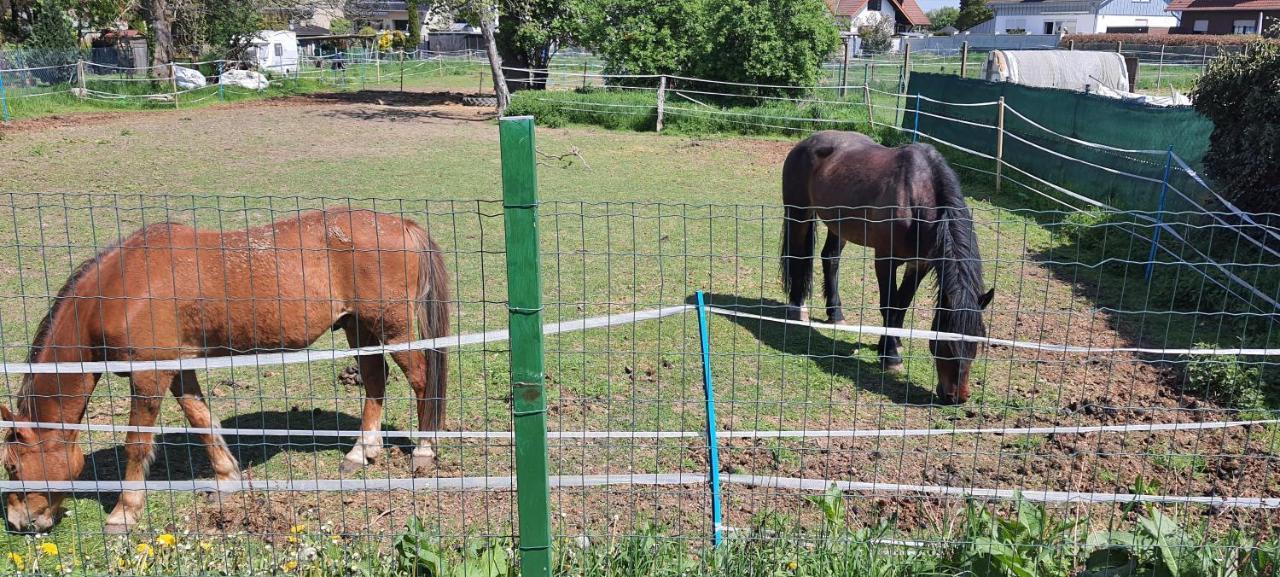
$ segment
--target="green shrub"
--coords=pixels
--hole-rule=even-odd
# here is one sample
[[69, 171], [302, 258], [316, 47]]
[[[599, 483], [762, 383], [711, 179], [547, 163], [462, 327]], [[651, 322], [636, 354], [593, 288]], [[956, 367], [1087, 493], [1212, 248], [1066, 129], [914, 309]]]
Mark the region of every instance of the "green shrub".
[[1273, 121], [1280, 117], [1280, 45], [1259, 42], [1252, 45], [1248, 55], [1234, 54], [1215, 60], [1200, 80], [1192, 95], [1195, 109], [1211, 120], [1214, 126], [1205, 163], [1208, 175], [1222, 186], [1224, 195], [1244, 210], [1254, 212], [1280, 212], [1280, 122]]
[[59, 5], [51, 0], [44, 0], [37, 8], [32, 25], [30, 38], [27, 46], [32, 49], [26, 62], [29, 67], [55, 67], [33, 72], [43, 82], [51, 84], [68, 82], [75, 74], [75, 65], [80, 57], [77, 33]]
[[[1244, 410], [1262, 408], [1265, 404], [1265, 396], [1259, 367], [1244, 363], [1238, 356], [1211, 355], [1192, 355], [1186, 360], [1185, 371], [1186, 387], [1188, 391], [1227, 406]], [[1211, 344], [1199, 343], [1194, 348], [1214, 348]]]

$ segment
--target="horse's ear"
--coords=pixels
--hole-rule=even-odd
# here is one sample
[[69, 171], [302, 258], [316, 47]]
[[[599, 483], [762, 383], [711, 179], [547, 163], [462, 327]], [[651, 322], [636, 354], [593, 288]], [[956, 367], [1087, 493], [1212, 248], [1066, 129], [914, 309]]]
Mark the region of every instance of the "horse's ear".
[[0, 419], [7, 421], [15, 421], [14, 416], [8, 406], [0, 404]]
[[[16, 437], [19, 442], [30, 444], [37, 440], [35, 432], [31, 427], [14, 427], [13, 430]], [[5, 405], [0, 405], [0, 419], [12, 422], [18, 420], [10, 409]]]
[[994, 297], [994, 293], [995, 289], [993, 288], [982, 295], [979, 299], [979, 306], [980, 310], [985, 310], [989, 305], [992, 301]]

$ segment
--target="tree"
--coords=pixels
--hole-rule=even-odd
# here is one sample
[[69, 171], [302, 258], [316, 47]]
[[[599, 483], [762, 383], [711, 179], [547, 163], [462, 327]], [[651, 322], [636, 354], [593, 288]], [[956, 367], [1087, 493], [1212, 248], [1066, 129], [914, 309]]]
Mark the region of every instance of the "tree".
[[959, 30], [967, 30], [994, 17], [994, 13], [992, 9], [986, 5], [985, 0], [962, 0], [961, 6], [954, 25]]
[[889, 18], [877, 17], [872, 24], [864, 27], [860, 35], [862, 42], [862, 50], [872, 53], [884, 53], [889, 51], [892, 47], [893, 25]]
[[339, 35], [348, 35], [353, 33], [354, 27], [352, 21], [345, 18], [334, 18], [330, 23], [330, 30], [332, 34]]
[[174, 48], [169, 10], [166, 0], [146, 0], [146, 20], [151, 33], [153, 48], [152, 67], [152, 75], [160, 80], [170, 78], [171, 72], [169, 65], [172, 61]]
[[1214, 60], [1192, 93], [1194, 108], [1214, 123], [1205, 162], [1207, 174], [1224, 188], [1223, 194], [1243, 210], [1251, 212], [1280, 212], [1280, 123], [1264, 120], [1280, 118], [1280, 45], [1268, 42], [1254, 42], [1247, 54], [1233, 54]]
[[517, 69], [532, 70], [545, 70], [560, 46], [575, 40], [580, 35], [584, 0], [499, 0], [498, 4], [501, 14], [496, 32], [497, 48], [502, 60], [511, 69], [508, 79], [509, 88], [513, 90], [545, 88], [546, 75], [542, 73], [529, 73]]
[[[823, 0], [773, 0], [769, 2], [754, 0], [718, 0], [706, 4], [708, 11], [705, 21], [706, 42], [700, 44], [690, 71], [692, 75], [701, 78], [755, 84], [805, 86], [816, 85], [820, 78], [824, 59], [840, 47], [839, 34]], [[777, 89], [746, 89], [744, 93], [779, 93]]]
[[420, 3], [419, 0], [407, 0], [405, 4], [408, 15], [407, 45], [412, 50], [416, 50], [421, 44], [422, 15], [419, 7]]
[[200, 41], [213, 47], [216, 53], [224, 53], [233, 57], [239, 57], [247, 48], [256, 32], [263, 27], [262, 13], [256, 0], [203, 0], [199, 16], [202, 20], [204, 36]]
[[75, 64], [80, 58], [78, 36], [71, 22], [66, 18], [64, 6], [55, 0], [43, 0], [36, 8], [27, 45], [33, 49], [32, 55], [28, 60], [29, 65], [36, 68], [53, 67], [34, 71], [38, 78], [48, 83], [58, 83], [67, 82], [75, 73]]
[[[705, 13], [703, 0], [613, 0], [602, 5], [601, 9], [589, 15], [586, 41], [606, 62], [605, 73], [624, 75], [675, 75], [691, 68], [695, 45], [704, 38], [703, 21]], [[621, 79], [630, 84], [657, 84], [651, 79], [637, 79], [633, 82]]]
[[930, 30], [935, 32], [947, 27], [955, 24], [960, 11], [958, 8], [951, 6], [946, 6], [929, 11], [927, 15], [930, 21]]

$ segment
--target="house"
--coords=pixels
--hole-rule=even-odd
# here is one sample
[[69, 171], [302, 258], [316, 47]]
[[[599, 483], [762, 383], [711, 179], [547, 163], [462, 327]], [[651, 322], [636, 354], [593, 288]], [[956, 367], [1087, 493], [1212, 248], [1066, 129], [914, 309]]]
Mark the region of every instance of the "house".
[[1280, 0], [1173, 0], [1167, 10], [1177, 14], [1181, 23], [1171, 31], [1181, 34], [1258, 34], [1266, 30], [1280, 20]]
[[888, 20], [893, 26], [895, 32], [906, 32], [918, 27], [924, 27], [930, 25], [930, 20], [915, 0], [827, 0], [827, 5], [843, 30], [855, 32], [866, 26], [873, 26], [884, 20]]
[[999, 34], [1143, 33], [1164, 34], [1177, 25], [1177, 20], [1166, 11], [1170, 0], [989, 0], [987, 4], [994, 12], [994, 18], [970, 30]]
[[[346, 15], [357, 23], [357, 29], [366, 24], [377, 30], [394, 30], [407, 32], [409, 27], [409, 14], [406, 1], [360, 0], [352, 0], [346, 4]], [[448, 27], [452, 21], [448, 14], [432, 12], [429, 8], [433, 3], [422, 0], [419, 4], [420, 23], [422, 22], [421, 34], [425, 37], [428, 31]]]

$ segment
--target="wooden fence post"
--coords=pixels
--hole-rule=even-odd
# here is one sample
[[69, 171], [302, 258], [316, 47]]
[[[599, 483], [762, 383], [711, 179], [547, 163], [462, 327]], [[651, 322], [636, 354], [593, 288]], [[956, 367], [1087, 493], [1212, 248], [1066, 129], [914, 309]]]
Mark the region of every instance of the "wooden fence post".
[[500, 119], [500, 137], [507, 272], [510, 346], [511, 406], [514, 434], [520, 562], [521, 574], [527, 577], [550, 577], [552, 559], [548, 468], [545, 384], [541, 294], [542, 288], [539, 252], [536, 159], [533, 117], [526, 116]]
[[910, 46], [904, 37], [902, 44], [904, 57], [903, 62], [903, 67], [901, 76], [899, 93], [904, 93], [906, 90], [910, 66]]
[[581, 85], [584, 90], [588, 87], [588, 75], [589, 73], [588, 68], [588, 64], [585, 60], [582, 66], [583, 72], [582, 81]]
[[657, 96], [657, 107], [656, 132], [661, 132], [663, 128], [667, 78], [665, 75], [660, 77], [660, 81]]
[[1116, 50], [1117, 54], [1122, 52], [1123, 45], [1123, 41], [1117, 41]]
[[969, 41], [963, 41], [961, 45], [960, 77], [966, 77], [969, 52]]
[[85, 63], [83, 59], [79, 59], [77, 62], [77, 77], [79, 89], [78, 99], [84, 99], [87, 93], [86, 90], [86, 80], [85, 76], [86, 68]]
[[1002, 95], [998, 100], [997, 133], [995, 160], [995, 189], [998, 195], [1001, 191], [1002, 186], [1003, 160], [1003, 148], [1005, 125], [1005, 100]]
[[400, 88], [399, 90], [402, 94], [404, 91], [404, 62], [405, 52], [402, 48], [399, 53], [399, 64]]
[[1071, 38], [1068, 42], [1068, 50], [1073, 51], [1075, 50], [1075, 40]]
[[176, 81], [176, 65], [170, 61], [169, 65], [170, 71], [171, 88], [173, 93], [173, 98], [175, 109], [179, 109], [179, 102], [178, 87]]
[[843, 45], [843, 54], [841, 75], [839, 92], [839, 96], [843, 98], [846, 94], [847, 77], [849, 62], [850, 43], [848, 38], [845, 38]]
[[1162, 81], [1163, 71], [1165, 52], [1166, 47], [1163, 43], [1161, 46], [1158, 65], [1157, 70], [1157, 83], [1156, 90], [1159, 91]]
[[0, 65], [0, 121], [8, 122], [10, 117], [6, 91], [5, 89], [3, 77], [4, 77], [3, 67]]
[[1207, 71], [1208, 59], [1208, 51], [1209, 47], [1207, 44], [1203, 46], [1202, 55], [1202, 73]]
[[866, 104], [868, 116], [868, 122], [869, 126], [874, 127], [874, 121], [872, 97], [869, 85], [870, 84], [864, 83], [864, 99]]

